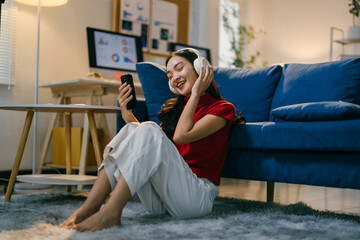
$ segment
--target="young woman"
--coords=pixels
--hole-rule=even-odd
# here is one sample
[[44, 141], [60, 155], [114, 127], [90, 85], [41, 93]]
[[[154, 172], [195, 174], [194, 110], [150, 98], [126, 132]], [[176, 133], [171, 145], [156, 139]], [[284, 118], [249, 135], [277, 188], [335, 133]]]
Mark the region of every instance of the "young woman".
[[[182, 50], [172, 54], [166, 62], [169, 85], [179, 94], [178, 98], [167, 100], [159, 114], [160, 126], [151, 122], [139, 123], [131, 111], [126, 108], [127, 103], [131, 100], [131, 87], [125, 84], [120, 87], [118, 100], [121, 108], [122, 117], [127, 124], [105, 148], [103, 165], [99, 168], [98, 177], [85, 203], [59, 226], [67, 228], [74, 228], [80, 231], [95, 231], [121, 224], [122, 211], [128, 200], [136, 193], [147, 209], [154, 214], [161, 214], [168, 213], [176, 217], [185, 218], [202, 216], [211, 212], [214, 200], [218, 193], [217, 185], [220, 181], [221, 169], [225, 160], [227, 148], [227, 143], [231, 127], [235, 119], [235, 110], [233, 105], [223, 100], [213, 80], [213, 73], [210, 65], [200, 69], [199, 74], [195, 71], [193, 64], [198, 55], [191, 50]], [[110, 199], [102, 206], [110, 194]]]

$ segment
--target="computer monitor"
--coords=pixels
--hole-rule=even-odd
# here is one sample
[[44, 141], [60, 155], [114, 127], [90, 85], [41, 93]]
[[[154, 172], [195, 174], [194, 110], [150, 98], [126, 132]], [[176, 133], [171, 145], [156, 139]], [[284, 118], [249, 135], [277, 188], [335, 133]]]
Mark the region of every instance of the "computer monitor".
[[177, 51], [184, 48], [193, 48], [199, 51], [203, 56], [205, 58], [211, 63], [211, 60], [210, 49], [201, 47], [188, 45], [177, 43], [169, 43], [168, 51]]
[[99, 72], [106, 77], [115, 78], [115, 71], [136, 72], [136, 63], [143, 61], [143, 56], [141, 38], [137, 36], [128, 35], [110, 31], [103, 30], [87, 27], [87, 35], [89, 59], [90, 70], [94, 72]]

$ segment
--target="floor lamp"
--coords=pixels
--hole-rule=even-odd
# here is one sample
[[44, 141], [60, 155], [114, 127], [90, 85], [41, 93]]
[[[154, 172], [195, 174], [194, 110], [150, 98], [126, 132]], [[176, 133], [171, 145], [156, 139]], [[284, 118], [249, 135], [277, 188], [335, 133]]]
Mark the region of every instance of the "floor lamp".
[[[16, 2], [27, 5], [36, 6], [37, 6], [37, 39], [36, 44], [37, 42], [36, 49], [36, 67], [35, 82], [35, 86], [34, 103], [38, 105], [38, 100], [39, 66], [39, 53], [40, 31], [40, 17], [41, 7], [49, 7], [60, 6], [66, 4], [68, 0], [15, 0]], [[33, 155], [32, 170], [32, 174], [35, 174], [36, 168], [36, 148], [37, 126], [37, 114], [35, 111], [33, 119]], [[28, 186], [26, 185], [22, 185], [27, 187], [23, 187], [25, 188], [41, 188], [43, 187], [33, 184]]]

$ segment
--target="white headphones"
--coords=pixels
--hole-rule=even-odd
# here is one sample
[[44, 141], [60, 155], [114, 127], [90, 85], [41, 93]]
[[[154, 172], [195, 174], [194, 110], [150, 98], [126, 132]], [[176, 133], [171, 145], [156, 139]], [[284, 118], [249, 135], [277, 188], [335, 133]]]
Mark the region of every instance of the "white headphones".
[[[200, 74], [200, 69], [203, 67], [205, 67], [211, 64], [210, 63], [206, 58], [205, 59], [202, 55], [198, 50], [191, 48], [185, 48], [175, 51], [178, 52], [185, 50], [189, 50], [194, 52], [197, 56], [198, 57], [194, 60], [193, 65], [195, 70], [198, 75]], [[180, 95], [171, 85], [169, 80], [168, 82], [170, 91], [171, 90], [174, 94]]]

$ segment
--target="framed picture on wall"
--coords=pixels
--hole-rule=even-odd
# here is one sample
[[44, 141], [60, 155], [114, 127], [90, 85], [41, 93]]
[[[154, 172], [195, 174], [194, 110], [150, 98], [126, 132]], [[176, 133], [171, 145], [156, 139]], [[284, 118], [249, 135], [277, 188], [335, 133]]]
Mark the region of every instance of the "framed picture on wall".
[[148, 51], [148, 28], [150, 21], [150, 0], [121, 0], [120, 5], [119, 28], [117, 29], [120, 33], [124, 33], [130, 35], [140, 36], [142, 40], [143, 51]]
[[177, 41], [177, 36], [178, 14], [178, 6], [173, 3], [163, 1], [159, 1], [153, 0], [152, 3], [152, 9], [151, 30], [151, 34], [149, 37], [151, 41], [151, 45], [150, 52], [160, 54], [168, 54], [168, 44]]
[[113, 30], [118, 32], [141, 37], [144, 54], [145, 53], [160, 55], [168, 55], [168, 44], [174, 42], [179, 42], [187, 45], [188, 37], [188, 29], [190, 0], [113, 0]]

